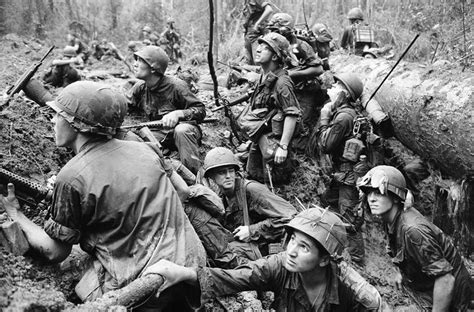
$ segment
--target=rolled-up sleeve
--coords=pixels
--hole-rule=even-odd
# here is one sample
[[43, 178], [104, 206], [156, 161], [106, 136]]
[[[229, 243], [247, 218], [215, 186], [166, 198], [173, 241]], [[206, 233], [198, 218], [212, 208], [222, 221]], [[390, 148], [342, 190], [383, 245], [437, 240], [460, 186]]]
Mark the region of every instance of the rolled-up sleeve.
[[449, 261], [444, 256], [442, 247], [438, 242], [429, 229], [425, 229], [422, 225], [417, 227], [411, 227], [406, 231], [405, 242], [406, 253], [415, 260], [420, 265], [422, 272], [431, 277], [438, 277], [444, 275], [453, 271], [453, 268]]
[[176, 79], [176, 89], [174, 103], [182, 109], [184, 113], [184, 120], [193, 120], [200, 121], [204, 119], [206, 115], [205, 105], [191, 92], [189, 88], [184, 81]]
[[294, 92], [294, 87], [289, 77], [286, 79], [282, 79], [278, 81], [275, 87], [276, 102], [279, 107], [283, 112], [285, 116], [290, 116], [301, 117], [301, 110], [298, 101]]
[[220, 296], [227, 295], [249, 290], [266, 291], [274, 291], [276, 286], [281, 282], [283, 254], [277, 254], [253, 261], [246, 264], [230, 270], [215, 268], [199, 268], [197, 272], [199, 285], [201, 290], [201, 299], [204, 300]]
[[69, 244], [78, 244], [81, 238], [81, 223], [82, 217], [80, 208], [80, 198], [79, 194], [72, 185], [66, 183], [56, 182], [56, 183], [53, 195], [53, 203], [48, 213], [49, 217], [46, 221], [44, 228], [46, 232], [50, 237]]

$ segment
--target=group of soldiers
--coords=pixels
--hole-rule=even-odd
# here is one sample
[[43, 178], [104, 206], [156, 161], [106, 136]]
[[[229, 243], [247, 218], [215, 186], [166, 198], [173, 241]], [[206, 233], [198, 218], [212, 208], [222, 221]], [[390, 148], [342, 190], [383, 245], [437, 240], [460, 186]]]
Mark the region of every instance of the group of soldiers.
[[[161, 274], [165, 281], [155, 296], [143, 300], [136, 310], [187, 311], [200, 306], [206, 299], [247, 290], [274, 291], [276, 296], [272, 306], [276, 311], [349, 311], [368, 310], [381, 311], [386, 308], [378, 291], [341, 260], [346, 248], [353, 262], [363, 266], [365, 257], [362, 229], [365, 209], [383, 219], [390, 253], [397, 268], [394, 283], [411, 287], [425, 307], [434, 311], [467, 311], [472, 297], [472, 281], [460, 254], [447, 236], [417, 211], [405, 177], [397, 168], [385, 165], [374, 154], [381, 139], [376, 134], [380, 126], [372, 108], [360, 106], [364, 91], [362, 80], [354, 73], [336, 73], [331, 88], [323, 88], [319, 78], [329, 67], [309, 43], [296, 38], [292, 16], [285, 13], [272, 14], [270, 2], [248, 0], [246, 4], [252, 17], [248, 22], [246, 36], [250, 39], [268, 17], [267, 34], [256, 37], [255, 53], [251, 57], [262, 73], [247, 104], [237, 121], [250, 143], [244, 171], [231, 149], [215, 146], [201, 160], [200, 149], [203, 132], [198, 124], [207, 116], [204, 104], [181, 79], [165, 74], [171, 57], [157, 45], [146, 45], [134, 52], [134, 72], [138, 82], [125, 94], [97, 82], [81, 81], [68, 84], [48, 106], [56, 113], [53, 119], [56, 145], [72, 149], [75, 155], [59, 172], [54, 185], [52, 202], [44, 227], [37, 226], [21, 212], [12, 183], [8, 187], [8, 197], [0, 196], [0, 205], [22, 229], [31, 247], [51, 261], [60, 262], [70, 254], [73, 245], [77, 244], [92, 257], [92, 263], [75, 289], [81, 300], [92, 300], [109, 291], [121, 288], [142, 275]], [[285, 199], [271, 191], [268, 186], [291, 183], [294, 153], [308, 153], [311, 157], [330, 159], [333, 179], [320, 200], [325, 208], [316, 206], [300, 212]], [[151, 136], [144, 131], [125, 131], [121, 126], [129, 111], [151, 121], [161, 121], [161, 127], [151, 129]], [[179, 160], [170, 158], [165, 151], [176, 150]], [[256, 12], [258, 6], [264, 9], [259, 16]]]

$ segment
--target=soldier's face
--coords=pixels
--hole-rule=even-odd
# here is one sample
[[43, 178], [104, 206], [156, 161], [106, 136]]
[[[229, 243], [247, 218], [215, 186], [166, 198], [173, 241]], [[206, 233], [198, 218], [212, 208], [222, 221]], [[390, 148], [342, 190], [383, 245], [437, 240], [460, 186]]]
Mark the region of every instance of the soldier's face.
[[139, 57], [136, 57], [134, 64], [134, 69], [136, 78], [140, 79], [144, 79], [151, 76], [152, 75], [151, 68], [144, 60]]
[[373, 215], [382, 215], [386, 213], [391, 210], [394, 206], [394, 202], [390, 196], [388, 195], [381, 194], [379, 190], [377, 189], [373, 189], [368, 193], [367, 198], [370, 209]]
[[274, 53], [270, 47], [265, 43], [261, 43], [257, 46], [255, 58], [255, 63], [260, 65], [265, 64], [271, 62], [273, 57]]
[[323, 257], [317, 245], [313, 239], [307, 235], [299, 231], [295, 230], [292, 234], [289, 240], [286, 251], [286, 261], [284, 265], [288, 271], [301, 273], [308, 272], [327, 265], [328, 261], [327, 255]]
[[52, 120], [53, 124], [54, 124], [55, 138], [56, 145], [59, 147], [71, 147], [77, 136], [77, 133], [66, 120], [66, 119], [57, 113], [56, 113]]
[[213, 169], [211, 177], [219, 188], [225, 191], [226, 190], [233, 190], [235, 186], [235, 181], [236, 175], [235, 168], [232, 166], [226, 166], [214, 169]]
[[332, 86], [331, 88], [326, 91], [333, 102], [335, 101], [337, 97], [340, 92], [344, 92], [347, 98], [349, 95], [349, 93], [346, 88], [340, 81], [336, 81]]

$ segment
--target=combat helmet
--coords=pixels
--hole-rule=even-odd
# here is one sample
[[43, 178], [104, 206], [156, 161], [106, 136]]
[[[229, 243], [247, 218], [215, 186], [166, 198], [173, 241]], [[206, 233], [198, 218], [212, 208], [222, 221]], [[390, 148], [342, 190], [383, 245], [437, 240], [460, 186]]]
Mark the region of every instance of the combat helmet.
[[116, 131], [121, 125], [127, 112], [127, 102], [125, 97], [108, 86], [100, 83], [89, 81], [79, 81], [71, 84], [64, 88], [58, 95], [56, 100], [45, 103], [68, 121], [71, 126], [79, 132], [84, 133], [93, 133], [111, 137], [116, 134]]
[[287, 57], [288, 54], [289, 44], [288, 40], [283, 36], [277, 33], [271, 32], [273, 33], [269, 33], [262, 37], [258, 39], [258, 43], [265, 43], [269, 45], [272, 50], [276, 53], [280, 60], [282, 60]]
[[267, 28], [273, 31], [277, 31], [282, 34], [287, 33], [293, 31], [295, 25], [292, 16], [286, 13], [277, 13], [272, 16], [272, 17], [268, 23]]
[[323, 246], [330, 256], [336, 259], [340, 257], [347, 243], [346, 228], [347, 225], [335, 214], [327, 209], [316, 206], [316, 208], [307, 209], [301, 212], [292, 219], [286, 226], [287, 231], [296, 230], [300, 231], [314, 239]]
[[170, 60], [168, 56], [164, 50], [161, 47], [149, 45], [144, 47], [138, 51], [134, 53], [134, 57], [140, 57], [144, 61], [154, 70], [159, 73], [163, 75], [167, 68], [168, 64]]
[[152, 31], [151, 27], [146, 25], [146, 26], [143, 27], [142, 31], [144, 32], [151, 33]]
[[347, 17], [350, 20], [364, 20], [363, 12], [362, 11], [359, 7], [356, 7], [349, 10]]
[[334, 75], [334, 79], [341, 82], [346, 88], [348, 90], [353, 101], [356, 101], [362, 94], [364, 88], [363, 84], [361, 80], [357, 75], [350, 73], [342, 73], [340, 74], [336, 74]]
[[381, 165], [373, 168], [367, 172], [357, 184], [357, 185], [364, 193], [368, 193], [372, 190], [375, 189], [379, 190], [381, 194], [386, 195], [389, 191], [402, 200], [402, 201], [406, 199], [407, 194], [406, 181], [403, 175], [399, 170], [391, 166]]
[[233, 166], [237, 172], [239, 169], [239, 164], [235, 156], [231, 150], [227, 148], [223, 147], [215, 147], [208, 152], [205, 158], [203, 167], [204, 171], [204, 176], [207, 177], [210, 170], [221, 167], [226, 166]]
[[66, 46], [63, 50], [63, 56], [70, 57], [76, 57], [77, 55], [76, 49], [72, 46]]

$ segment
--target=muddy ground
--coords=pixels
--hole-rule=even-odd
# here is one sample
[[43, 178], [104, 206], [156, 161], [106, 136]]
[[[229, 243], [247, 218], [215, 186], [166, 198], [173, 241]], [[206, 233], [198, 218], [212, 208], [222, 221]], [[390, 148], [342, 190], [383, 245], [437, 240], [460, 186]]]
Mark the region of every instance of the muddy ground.
[[[0, 111], [0, 162], [2, 167], [23, 176], [44, 184], [50, 176], [56, 174], [72, 155], [68, 150], [55, 147], [52, 127], [50, 121], [51, 116], [48, 109], [40, 106], [20, 95], [12, 100], [9, 106]], [[23, 256], [15, 256], [0, 248], [0, 310], [9, 311], [57, 311], [72, 310], [79, 301], [73, 292], [80, 275], [78, 267], [80, 254], [76, 253], [60, 265], [51, 265], [41, 261], [32, 251]], [[385, 252], [385, 244], [379, 221], [371, 218], [365, 224], [365, 238], [367, 254], [367, 261], [364, 267], [356, 267], [369, 282], [376, 286], [384, 298], [395, 311], [419, 311], [410, 294], [396, 290], [390, 281], [393, 274], [393, 266]], [[0, 40], [0, 91], [4, 92], [33, 61], [37, 61], [49, 45], [45, 43], [12, 36], [7, 36]], [[289, 186], [278, 188], [277, 192], [298, 207], [317, 204], [328, 180], [311, 159], [301, 155], [296, 157], [300, 165], [293, 174], [293, 183]], [[206, 104], [209, 110], [209, 117], [217, 117], [221, 120], [216, 124], [203, 126], [204, 134], [202, 153], [215, 146], [231, 146], [228, 140], [229, 131], [228, 122], [222, 112], [210, 113], [214, 103], [207, 66], [191, 67], [183, 64], [184, 69], [190, 69], [189, 75], [201, 78], [196, 83], [199, 89], [198, 95]], [[88, 79], [99, 80], [113, 85], [119, 89], [127, 89], [133, 82], [133, 78], [124, 65], [115, 59], [101, 63], [97, 62], [89, 66], [83, 73]], [[208, 311], [258, 311], [267, 309], [272, 297], [270, 293], [263, 298], [257, 299], [256, 293], [248, 292], [240, 295], [218, 300], [206, 306]], [[393, 147], [394, 154], [391, 161], [396, 162], [415, 157], [399, 143], [392, 140], [388, 143]], [[433, 191], [429, 178], [423, 182], [421, 197], [423, 203], [433, 201]], [[47, 211], [39, 211], [26, 207], [24, 212], [38, 224], [42, 224]], [[239, 89], [228, 90], [222, 87], [220, 94], [231, 99], [236, 98], [244, 91]], [[217, 72], [221, 83], [225, 80], [226, 68]], [[172, 65], [168, 73], [175, 73], [178, 66]], [[38, 75], [47, 68], [46, 64], [39, 69]], [[54, 95], [60, 90], [51, 90]], [[49, 56], [48, 61], [52, 60], [55, 56]]]

